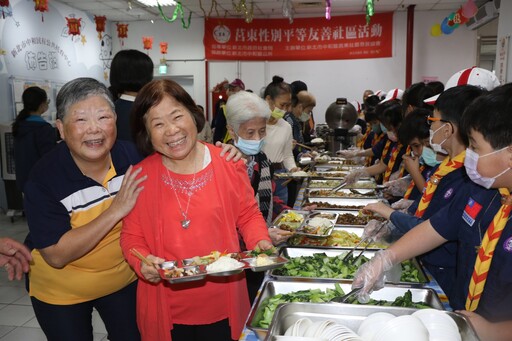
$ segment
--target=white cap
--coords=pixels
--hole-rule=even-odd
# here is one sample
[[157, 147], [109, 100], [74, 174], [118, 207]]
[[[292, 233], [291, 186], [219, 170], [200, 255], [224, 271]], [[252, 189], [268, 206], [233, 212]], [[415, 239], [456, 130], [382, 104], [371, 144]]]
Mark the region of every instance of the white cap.
[[385, 100], [384, 98], [379, 104], [382, 103], [392, 100], [401, 100], [403, 96], [404, 91], [400, 89], [396, 88], [391, 90], [386, 94]]
[[[451, 76], [447, 82], [445, 86], [445, 90], [458, 86], [465, 85], [471, 85], [480, 87], [489, 91], [500, 85], [499, 81], [494, 73], [485, 69], [480, 68], [476, 67], [472, 67], [460, 71]], [[439, 94], [423, 100], [425, 103], [433, 105], [436, 101], [440, 94]]]
[[384, 90], [378, 90], [372, 95], [378, 96], [380, 99], [382, 96], [385, 92]]

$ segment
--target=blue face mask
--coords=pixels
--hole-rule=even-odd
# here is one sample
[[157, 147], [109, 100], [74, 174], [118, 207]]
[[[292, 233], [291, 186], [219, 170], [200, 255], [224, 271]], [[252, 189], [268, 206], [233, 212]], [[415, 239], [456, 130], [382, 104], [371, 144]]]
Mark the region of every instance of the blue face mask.
[[248, 155], [254, 155], [258, 154], [261, 150], [264, 141], [263, 139], [257, 140], [248, 140], [244, 139], [239, 136], [238, 137], [238, 141], [235, 141], [234, 144], [243, 154]]
[[381, 129], [380, 124], [372, 124], [372, 131], [376, 134], [380, 134], [382, 132]]
[[441, 163], [441, 161], [439, 161], [436, 159], [437, 155], [436, 154], [431, 148], [427, 147], [424, 146], [422, 152], [421, 157], [426, 165], [433, 167]]
[[380, 123], [380, 127], [382, 132], [385, 133], [387, 133], [387, 129], [385, 127], [382, 123]]

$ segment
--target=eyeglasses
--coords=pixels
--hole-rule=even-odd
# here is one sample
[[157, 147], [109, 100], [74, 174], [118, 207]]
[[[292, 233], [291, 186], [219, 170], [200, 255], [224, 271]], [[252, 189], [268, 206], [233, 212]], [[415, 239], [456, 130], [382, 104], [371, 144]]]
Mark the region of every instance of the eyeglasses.
[[444, 120], [443, 119], [431, 116], [427, 116], [427, 122], [429, 126], [433, 124], [433, 122], [439, 121], [442, 122], [450, 123], [450, 121]]

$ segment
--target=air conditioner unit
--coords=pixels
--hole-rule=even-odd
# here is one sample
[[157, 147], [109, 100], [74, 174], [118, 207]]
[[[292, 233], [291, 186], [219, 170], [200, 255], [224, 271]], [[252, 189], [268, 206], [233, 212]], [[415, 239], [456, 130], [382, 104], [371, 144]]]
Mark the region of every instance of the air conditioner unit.
[[493, 0], [486, 3], [480, 7], [474, 17], [469, 19], [466, 25], [469, 30], [474, 30], [482, 26], [491, 21], [499, 16], [499, 11], [501, 0]]

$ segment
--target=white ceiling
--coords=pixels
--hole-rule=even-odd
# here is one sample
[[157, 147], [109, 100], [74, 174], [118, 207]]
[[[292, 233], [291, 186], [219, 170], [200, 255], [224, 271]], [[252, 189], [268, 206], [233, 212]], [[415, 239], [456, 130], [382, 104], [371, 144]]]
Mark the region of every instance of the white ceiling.
[[[94, 15], [105, 15], [109, 21], [124, 22], [143, 20], [161, 20], [158, 9], [154, 7], [147, 7], [134, 0], [109, 0], [105, 1], [89, 0], [54, 0]], [[212, 0], [181, 0], [186, 19], [191, 11], [193, 17], [218, 17], [241, 18], [243, 17], [234, 10], [234, 4], [238, 5], [242, 0], [215, 0], [216, 6], [212, 6]], [[374, 7], [376, 12], [405, 11], [409, 5], [415, 4], [418, 11], [438, 10], [449, 11], [455, 11], [468, 0], [375, 0]], [[254, 18], [283, 17], [283, 2], [288, 0], [245, 0], [248, 8], [254, 5]], [[319, 17], [325, 15], [325, 0], [289, 0], [292, 1], [294, 17]], [[331, 0], [332, 4], [331, 15], [335, 16], [348, 14], [365, 13], [366, 0]], [[174, 7], [163, 7], [165, 16], [172, 17]], [[479, 7], [488, 0], [476, 0], [475, 2]]]

